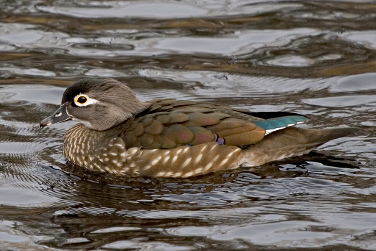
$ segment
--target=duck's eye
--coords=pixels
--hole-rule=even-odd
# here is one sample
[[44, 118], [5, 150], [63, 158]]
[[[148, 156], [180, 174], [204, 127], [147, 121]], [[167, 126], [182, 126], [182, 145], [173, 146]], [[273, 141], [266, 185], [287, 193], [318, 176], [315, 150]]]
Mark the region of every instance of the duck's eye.
[[82, 105], [86, 103], [88, 99], [87, 98], [86, 96], [78, 96], [76, 99], [76, 103], [78, 103]]
[[83, 94], [79, 94], [74, 97], [74, 103], [75, 105], [80, 107], [85, 106], [87, 106], [97, 102], [98, 101], [94, 99], [87, 96], [88, 95]]

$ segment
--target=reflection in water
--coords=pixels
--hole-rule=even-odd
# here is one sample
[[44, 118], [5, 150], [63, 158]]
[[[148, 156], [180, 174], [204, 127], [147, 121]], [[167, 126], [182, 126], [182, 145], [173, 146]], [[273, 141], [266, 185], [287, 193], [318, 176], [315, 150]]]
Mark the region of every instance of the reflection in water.
[[[376, 110], [374, 10], [376, 6], [373, 1], [296, 1], [292, 2], [248, 1], [187, 1], [181, 2], [149, 1], [91, 1], [53, 2], [20, 0], [0, 3], [0, 51], [0, 183], [0, 240], [3, 249], [45, 250], [45, 248], [90, 249], [190, 250], [195, 249], [291, 249], [322, 247], [333, 249], [356, 248], [375, 250], [375, 207], [376, 121], [374, 117]], [[72, 123], [60, 124], [40, 130], [38, 122], [55, 110], [67, 85], [83, 77], [114, 77], [129, 84], [142, 100], [170, 97], [182, 99], [203, 100], [259, 111], [287, 111], [301, 113], [311, 117], [308, 127], [327, 127], [350, 126], [359, 128], [358, 135], [335, 140], [323, 146], [315, 153], [250, 169], [241, 169], [186, 179], [121, 179], [105, 175], [95, 175], [68, 165], [62, 155], [62, 137]]]

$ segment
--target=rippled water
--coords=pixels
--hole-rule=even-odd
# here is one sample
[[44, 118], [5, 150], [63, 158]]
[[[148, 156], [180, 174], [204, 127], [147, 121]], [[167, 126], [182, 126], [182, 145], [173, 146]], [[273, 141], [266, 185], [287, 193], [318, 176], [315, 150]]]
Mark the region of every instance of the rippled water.
[[[65, 1], [0, 1], [0, 248], [10, 250], [85, 249], [190, 250], [200, 249], [221, 250], [237, 249], [294, 250], [321, 248], [327, 250], [376, 250], [376, 81], [376, 5], [374, 1], [257, 1], [253, 0], [117, 1], [97, 1], [87, 0]], [[38, 122], [55, 110], [66, 86], [83, 77], [113, 77], [128, 83], [143, 100], [168, 97], [216, 102], [257, 111], [291, 111], [310, 116], [309, 128], [348, 126], [360, 128], [357, 134], [327, 143], [311, 154], [250, 169], [241, 169], [188, 179], [116, 179], [92, 175], [70, 168], [62, 155], [62, 136], [73, 123], [59, 124], [41, 130]]]

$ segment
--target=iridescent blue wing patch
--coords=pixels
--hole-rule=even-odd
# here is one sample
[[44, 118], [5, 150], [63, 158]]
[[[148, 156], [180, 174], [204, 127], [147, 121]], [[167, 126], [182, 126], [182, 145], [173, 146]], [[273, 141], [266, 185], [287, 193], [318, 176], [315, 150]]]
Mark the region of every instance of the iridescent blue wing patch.
[[264, 128], [266, 131], [266, 135], [272, 132], [283, 129], [287, 127], [306, 122], [309, 119], [306, 117], [297, 115], [293, 115], [291, 116], [287, 116], [275, 118], [268, 119], [260, 121], [254, 121], [253, 123], [260, 127]]

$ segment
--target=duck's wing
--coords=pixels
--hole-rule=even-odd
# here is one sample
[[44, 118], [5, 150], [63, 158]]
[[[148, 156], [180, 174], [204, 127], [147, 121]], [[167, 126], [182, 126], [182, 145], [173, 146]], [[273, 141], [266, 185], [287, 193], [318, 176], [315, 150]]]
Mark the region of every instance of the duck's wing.
[[307, 119], [303, 116], [284, 113], [282, 117], [278, 117], [276, 113], [271, 113], [265, 114], [246, 112], [228, 107], [209, 103], [198, 103], [191, 101], [178, 101], [171, 99], [151, 101], [148, 109], [137, 115], [134, 120], [130, 122], [128, 127], [119, 135], [124, 139], [127, 147], [132, 147], [136, 146], [148, 149], [169, 149], [183, 145], [196, 145], [204, 143], [215, 142], [222, 144], [236, 146], [245, 146], [255, 144], [264, 138], [264, 136], [274, 131], [282, 129], [305, 121]]

